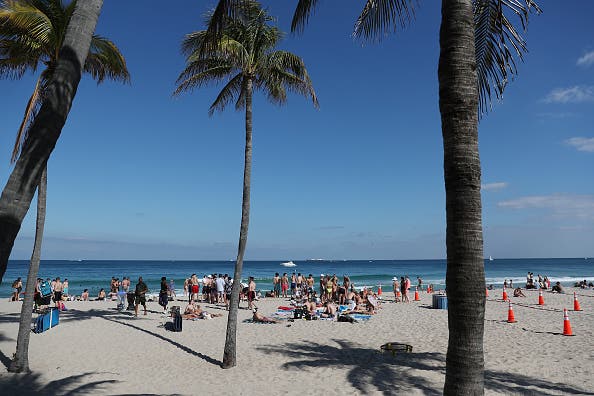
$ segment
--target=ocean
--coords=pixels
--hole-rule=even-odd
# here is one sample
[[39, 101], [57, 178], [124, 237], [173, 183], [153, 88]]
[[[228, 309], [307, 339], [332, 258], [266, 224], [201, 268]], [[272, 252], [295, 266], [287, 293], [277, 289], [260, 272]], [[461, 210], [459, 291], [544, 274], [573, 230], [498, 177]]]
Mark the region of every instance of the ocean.
[[[90, 296], [96, 296], [101, 287], [109, 291], [111, 276], [121, 279], [127, 275], [134, 286], [139, 276], [143, 277], [151, 292], [158, 292], [161, 277], [166, 276], [168, 281], [173, 278], [178, 295], [182, 295], [184, 279], [195, 273], [200, 278], [207, 274], [218, 273], [233, 275], [234, 269], [234, 261], [153, 261], [83, 260], [79, 261], [57, 260], [42, 260], [40, 267], [39, 276], [45, 279], [58, 277], [69, 280], [69, 293], [79, 295], [85, 289], [89, 289]], [[433, 284], [435, 290], [445, 289], [446, 260], [310, 260], [306, 261], [294, 261], [296, 267], [288, 268], [280, 265], [281, 261], [245, 261], [243, 269], [243, 279], [253, 275], [259, 290], [268, 290], [272, 288], [272, 278], [276, 272], [290, 274], [294, 271], [306, 275], [312, 274], [317, 282], [321, 274], [335, 274], [342, 280], [342, 275], [348, 275], [356, 286], [366, 286], [376, 288], [381, 284], [383, 291], [391, 291], [392, 278], [408, 275], [413, 285], [417, 284], [417, 276], [422, 278], [424, 284]], [[527, 272], [549, 276], [552, 282], [560, 281], [563, 285], [568, 286], [585, 279], [594, 282], [594, 259], [574, 258], [555, 258], [553, 259], [505, 259], [485, 260], [486, 283], [501, 288], [505, 279], [512, 279], [515, 285], [525, 286]], [[11, 283], [18, 277], [26, 281], [29, 260], [10, 260], [4, 280], [0, 286], [0, 297], [9, 297]]]

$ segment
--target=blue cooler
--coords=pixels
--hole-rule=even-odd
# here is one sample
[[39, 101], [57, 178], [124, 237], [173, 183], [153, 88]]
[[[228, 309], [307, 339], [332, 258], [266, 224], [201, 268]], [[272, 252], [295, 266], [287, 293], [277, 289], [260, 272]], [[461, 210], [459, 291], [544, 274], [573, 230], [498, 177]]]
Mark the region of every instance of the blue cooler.
[[442, 294], [433, 294], [432, 299], [432, 307], [435, 309], [448, 309], [448, 307], [447, 296]]
[[55, 308], [50, 308], [49, 312], [38, 316], [36, 320], [34, 332], [37, 333], [41, 333], [49, 329], [58, 325], [59, 323], [59, 309]]

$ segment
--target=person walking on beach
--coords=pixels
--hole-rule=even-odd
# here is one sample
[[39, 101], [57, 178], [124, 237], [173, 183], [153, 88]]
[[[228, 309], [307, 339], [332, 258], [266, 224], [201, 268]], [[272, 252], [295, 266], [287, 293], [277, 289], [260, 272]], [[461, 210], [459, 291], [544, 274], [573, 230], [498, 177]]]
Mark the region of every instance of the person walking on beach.
[[138, 311], [139, 305], [142, 305], [144, 309], [144, 315], [147, 315], [146, 302], [146, 298], [145, 294], [149, 291], [147, 285], [143, 282], [143, 278], [139, 276], [138, 282], [135, 288], [135, 317], [139, 316], [138, 315]]
[[168, 286], [167, 281], [165, 276], [164, 275], [161, 279], [160, 289], [159, 296], [159, 305], [163, 306], [164, 312], [166, 312], [166, 308], [168, 303]]

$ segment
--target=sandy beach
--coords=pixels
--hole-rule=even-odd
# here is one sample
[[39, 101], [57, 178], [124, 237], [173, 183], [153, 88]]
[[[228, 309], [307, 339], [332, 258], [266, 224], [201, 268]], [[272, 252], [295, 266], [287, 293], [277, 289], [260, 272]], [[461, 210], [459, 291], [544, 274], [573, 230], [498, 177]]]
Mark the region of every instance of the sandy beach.
[[[441, 394], [445, 376], [445, 358], [448, 334], [446, 310], [431, 309], [431, 295], [423, 292], [420, 301], [408, 304], [385, 302], [377, 315], [362, 323], [298, 320], [276, 324], [257, 324], [244, 322], [252, 316], [246, 308], [239, 311], [238, 366], [226, 371], [219, 367], [223, 349], [226, 324], [226, 311], [220, 307], [205, 305], [210, 312], [224, 313], [223, 317], [208, 320], [184, 321], [182, 333], [168, 331], [163, 324], [171, 319], [164, 317], [157, 302], [148, 302], [149, 314], [135, 319], [130, 311], [119, 313], [113, 301], [67, 302], [67, 311], [61, 313], [59, 325], [41, 334], [31, 334], [29, 355], [32, 374], [18, 375], [7, 373], [6, 368], [15, 349], [21, 303], [0, 302], [0, 386], [3, 394], [106, 394], [115, 395], [128, 394], [193, 395], [207, 391], [219, 394], [391, 394]], [[501, 290], [491, 291], [487, 302], [485, 332], [485, 390], [487, 394], [594, 394], [594, 335], [594, 290], [569, 289], [566, 294], [544, 293], [546, 306], [537, 306], [537, 292], [526, 292], [527, 298], [512, 298], [517, 323], [507, 324], [508, 304], [501, 302]], [[389, 341], [413, 345], [413, 353], [381, 353], [379, 347]], [[268, 315], [287, 302], [281, 299], [266, 298], [257, 302], [261, 313]], [[568, 308], [574, 337], [563, 336], [563, 308]], [[573, 290], [577, 291], [582, 312], [573, 312]], [[185, 303], [177, 301], [169, 304], [184, 307]]]

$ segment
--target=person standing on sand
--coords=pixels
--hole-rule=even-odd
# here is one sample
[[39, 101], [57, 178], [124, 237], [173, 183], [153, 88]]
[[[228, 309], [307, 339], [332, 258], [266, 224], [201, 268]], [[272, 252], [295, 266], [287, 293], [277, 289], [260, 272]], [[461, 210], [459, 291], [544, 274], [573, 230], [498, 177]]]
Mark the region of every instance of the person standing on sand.
[[184, 296], [185, 298], [188, 293], [189, 280], [190, 281], [187, 277], [184, 282], [183, 288], [184, 290], [183, 298]]
[[69, 283], [67, 278], [66, 278], [63, 283], [63, 294], [64, 296], [68, 296], [69, 294]]
[[398, 294], [400, 290], [400, 284], [397, 277], [393, 277], [393, 290], [394, 294], [395, 302], [399, 302], [400, 300]]
[[129, 277], [123, 277], [122, 286], [122, 290], [127, 293], [128, 293], [130, 285], [130, 281]]
[[248, 308], [251, 310], [253, 307], [253, 301], [255, 300], [256, 294], [256, 284], [254, 280], [254, 277], [250, 276], [249, 278], [248, 287]]
[[291, 297], [293, 298], [296, 293], [296, 289], [297, 281], [296, 275], [294, 272], [291, 276]]
[[282, 296], [285, 298], [287, 298], [287, 291], [289, 286], [289, 282], [288, 278], [287, 273], [284, 273], [281, 279], [281, 284]]
[[60, 304], [62, 300], [63, 289], [63, 285], [58, 276], [56, 280], [54, 287], [54, 298], [55, 306], [60, 308]]
[[173, 301], [176, 296], [175, 288], [174, 279], [172, 278], [169, 283], [168, 295], [171, 297], [172, 301]]
[[405, 281], [409, 278], [401, 277], [401, 281], [400, 284], [401, 286], [402, 302], [410, 302], [408, 295], [407, 282]]
[[168, 302], [168, 287], [166, 277], [163, 276], [161, 279], [160, 289], [159, 296], [159, 306], [160, 304], [163, 308], [165, 313]]
[[149, 291], [147, 285], [143, 282], [143, 278], [139, 276], [138, 282], [135, 288], [135, 317], [139, 316], [138, 315], [138, 311], [139, 305], [142, 305], [144, 309], [144, 315], [147, 315], [146, 302], [146, 298], [145, 294]]
[[19, 301], [20, 291], [22, 288], [22, 284], [21, 277], [17, 277], [19, 278], [13, 282], [12, 287], [12, 291], [13, 293], [10, 301]]
[[281, 279], [280, 278], [279, 273], [275, 273], [275, 275], [273, 278], [273, 293], [276, 298], [280, 297], [280, 283]]

